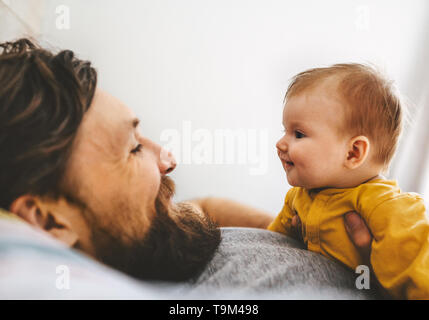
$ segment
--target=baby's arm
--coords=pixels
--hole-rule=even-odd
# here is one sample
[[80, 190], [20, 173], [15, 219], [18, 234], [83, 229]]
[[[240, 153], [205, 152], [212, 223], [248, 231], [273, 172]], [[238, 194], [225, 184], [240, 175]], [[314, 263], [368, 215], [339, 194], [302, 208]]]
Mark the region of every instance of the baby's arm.
[[423, 200], [417, 195], [406, 194], [402, 197], [387, 200], [378, 205], [367, 218], [367, 223], [373, 235], [371, 255], [371, 262], [375, 275], [382, 286], [395, 298], [420, 299], [429, 299], [429, 222], [426, 216]]

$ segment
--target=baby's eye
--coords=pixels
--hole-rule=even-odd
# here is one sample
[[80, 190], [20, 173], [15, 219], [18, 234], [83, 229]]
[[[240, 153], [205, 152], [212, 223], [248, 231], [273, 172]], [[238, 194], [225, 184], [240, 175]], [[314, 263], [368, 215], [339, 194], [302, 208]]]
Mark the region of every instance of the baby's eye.
[[295, 131], [295, 136], [297, 139], [301, 139], [302, 138], [306, 136], [302, 133], [303, 132], [298, 131]]

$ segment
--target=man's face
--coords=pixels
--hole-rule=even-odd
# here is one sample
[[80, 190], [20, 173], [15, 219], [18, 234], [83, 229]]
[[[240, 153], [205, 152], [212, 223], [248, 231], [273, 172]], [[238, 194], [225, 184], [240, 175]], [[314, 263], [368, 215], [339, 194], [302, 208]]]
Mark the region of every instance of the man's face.
[[[78, 132], [63, 183], [70, 199], [79, 203], [91, 234], [91, 240], [95, 256], [104, 262], [139, 277], [150, 277], [151, 273], [142, 271], [149, 266], [148, 260], [157, 254], [161, 264], [168, 262], [173, 269], [175, 264], [191, 264], [186, 257], [189, 253], [189, 259], [194, 261], [192, 254], [201, 256], [200, 265], [213, 253], [219, 242], [219, 231], [205, 215], [190, 206], [177, 206], [170, 201], [174, 191], [174, 184], [165, 175], [174, 169], [176, 164], [172, 155], [166, 152], [157, 144], [146, 138], [140, 133], [138, 121], [133, 113], [122, 103], [107, 93], [97, 89], [91, 106], [85, 115]], [[206, 253], [196, 250], [197, 242], [207, 241]], [[152, 267], [160, 271], [165, 267], [153, 265]], [[177, 253], [181, 253], [175, 262], [171, 261]], [[174, 275], [164, 275], [168, 278], [174, 278]], [[155, 253], [162, 248], [163, 254]], [[188, 224], [195, 227], [189, 230]]]
[[[104, 91], [97, 89], [93, 101], [82, 122], [76, 139], [65, 182], [68, 188], [73, 190], [74, 196], [86, 204], [91, 211], [108, 213], [113, 212], [114, 216], [104, 216], [102, 222], [105, 227], [120, 227], [124, 237], [129, 236], [134, 237], [147, 231], [155, 214], [155, 199], [160, 188], [161, 176], [174, 169], [176, 160], [171, 156], [161, 158], [161, 147], [147, 138], [143, 137], [139, 130], [138, 120], [128, 107]], [[114, 221], [114, 226], [109, 225]]]

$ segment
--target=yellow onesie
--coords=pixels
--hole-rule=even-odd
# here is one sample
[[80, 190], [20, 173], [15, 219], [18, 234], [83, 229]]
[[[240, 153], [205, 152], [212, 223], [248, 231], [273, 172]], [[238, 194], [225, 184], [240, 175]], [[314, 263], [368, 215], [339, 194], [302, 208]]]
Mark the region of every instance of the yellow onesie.
[[268, 226], [269, 230], [279, 232], [297, 238], [296, 229], [291, 224], [292, 218], [296, 213], [300, 217], [302, 228], [301, 232], [302, 238], [308, 249], [337, 260], [354, 270], [359, 265], [364, 263], [358, 252], [348, 236], [344, 223], [344, 214], [349, 211], [357, 211], [366, 222], [373, 236], [370, 259], [373, 270], [379, 282], [394, 298], [421, 299], [429, 299], [429, 223], [423, 200], [419, 195], [412, 193], [402, 193], [394, 180], [375, 179], [356, 187], [340, 189], [330, 188], [312, 191], [299, 187], [291, 188], [286, 195], [284, 207], [275, 220]]

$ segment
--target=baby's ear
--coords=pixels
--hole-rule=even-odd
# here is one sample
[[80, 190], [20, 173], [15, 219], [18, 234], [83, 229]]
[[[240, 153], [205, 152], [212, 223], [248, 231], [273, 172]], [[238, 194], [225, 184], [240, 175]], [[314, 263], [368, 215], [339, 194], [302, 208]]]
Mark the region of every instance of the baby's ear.
[[369, 155], [370, 143], [368, 138], [364, 136], [358, 136], [351, 139], [349, 143], [346, 157], [344, 165], [349, 169], [355, 169], [362, 165], [368, 156]]

